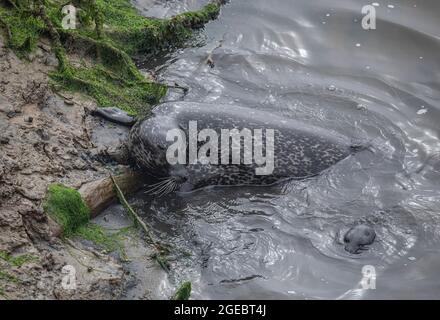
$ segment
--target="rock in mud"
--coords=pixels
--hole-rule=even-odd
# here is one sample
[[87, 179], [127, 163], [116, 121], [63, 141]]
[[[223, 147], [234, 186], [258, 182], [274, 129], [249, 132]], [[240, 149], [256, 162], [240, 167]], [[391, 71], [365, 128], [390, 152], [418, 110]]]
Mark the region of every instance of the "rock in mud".
[[8, 144], [10, 140], [8, 137], [1, 137], [0, 135], [0, 144]]

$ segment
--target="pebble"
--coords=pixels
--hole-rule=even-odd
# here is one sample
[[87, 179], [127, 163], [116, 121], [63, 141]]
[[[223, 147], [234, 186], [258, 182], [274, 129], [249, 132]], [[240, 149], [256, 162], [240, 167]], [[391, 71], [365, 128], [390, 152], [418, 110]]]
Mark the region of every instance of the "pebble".
[[50, 137], [48, 133], [43, 129], [40, 128], [36, 130], [36, 132], [40, 137], [43, 141], [49, 141], [50, 139]]
[[363, 111], [367, 110], [367, 107], [366, 106], [362, 104], [358, 104], [356, 107], [358, 111], [359, 110]]
[[45, 62], [44, 60], [45, 65], [49, 66], [58, 67], [59, 63], [58, 59], [54, 56], [52, 55], [50, 55], [46, 57]]
[[10, 140], [8, 137], [0, 137], [0, 144], [8, 144]]
[[13, 111], [11, 111], [7, 113], [7, 117], [10, 118], [12, 118], [16, 116], [16, 113]]
[[66, 105], [74, 105], [75, 104], [74, 101], [67, 99], [65, 99], [64, 102]]
[[417, 260], [416, 259], [415, 257], [408, 257], [408, 260], [413, 261]]

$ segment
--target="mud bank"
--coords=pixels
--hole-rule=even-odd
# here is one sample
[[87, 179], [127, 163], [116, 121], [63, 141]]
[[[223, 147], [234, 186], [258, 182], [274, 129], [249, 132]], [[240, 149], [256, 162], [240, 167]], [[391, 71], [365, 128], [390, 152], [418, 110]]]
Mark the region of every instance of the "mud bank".
[[[130, 270], [143, 267], [138, 263], [151, 255], [137, 231], [125, 233], [117, 242], [115, 233], [108, 235], [101, 229], [87, 229], [73, 237], [66, 238], [61, 226], [44, 210], [48, 197], [48, 186], [59, 184], [81, 191], [84, 200], [91, 205], [90, 214], [95, 217], [105, 205], [115, 200], [105, 192], [99, 192], [100, 187], [110, 191], [109, 176], [128, 171], [123, 145], [128, 129], [91, 116], [93, 109], [113, 103], [135, 115], [142, 115], [167, 92], [165, 87], [140, 74], [129, 55], [141, 50], [157, 49], [160, 45], [172, 45], [173, 39], [182, 40], [193, 27], [199, 27], [216, 16], [221, 2], [216, 1], [197, 13], [187, 13], [160, 23], [152, 19], [140, 18], [126, 1], [114, 1], [124, 5], [124, 10], [112, 13], [128, 19], [135, 17], [139, 23], [135, 26], [111, 23], [109, 12], [100, 7], [89, 9], [98, 15], [93, 18], [92, 26], [73, 32], [66, 32], [45, 20], [44, 7], [40, 8], [41, 29], [36, 36], [31, 33], [25, 43], [30, 47], [21, 47], [14, 38], [18, 22], [13, 19], [16, 13], [9, 7], [1, 7], [2, 20], [0, 44], [0, 299], [85, 299], [152, 298], [148, 286], [151, 280], [130, 274]], [[68, 288], [62, 285], [70, 274], [65, 265], [74, 266], [76, 286]], [[122, 50], [124, 35], [129, 33], [131, 46], [127, 46], [127, 52]], [[163, 279], [163, 272], [153, 266], [152, 278]], [[123, 250], [124, 245], [136, 241], [140, 249]], [[129, 219], [116, 228], [130, 228]], [[116, 54], [111, 61], [104, 57], [108, 54]], [[100, 223], [111, 228], [107, 218]], [[126, 263], [131, 259], [132, 268]], [[153, 40], [150, 32], [156, 33]], [[89, 45], [84, 51], [84, 43]]]
[[[0, 285], [6, 298], [111, 298], [116, 295], [111, 291], [97, 291], [96, 295], [90, 291], [92, 287], [112, 287], [111, 283], [121, 282], [123, 277], [122, 268], [114, 261], [106, 257], [92, 255], [89, 259], [91, 268], [97, 263], [107, 264], [108, 272], [105, 277], [88, 272], [75, 258], [74, 248], [66, 250], [66, 244], [52, 233], [57, 229], [54, 223], [44, 212], [43, 205], [48, 185], [55, 183], [62, 183], [73, 188], [78, 188], [87, 182], [106, 177], [109, 172], [121, 169], [119, 165], [108, 165], [99, 159], [105, 157], [107, 146], [98, 140], [92, 141], [91, 136], [96, 128], [108, 126], [88, 116], [89, 111], [96, 107], [95, 103], [76, 94], [57, 94], [50, 89], [47, 75], [53, 67], [49, 64], [56, 59], [43, 41], [30, 61], [19, 59], [0, 39], [0, 77], [2, 81], [0, 88], [0, 134], [1, 138], [0, 171], [0, 252], [10, 257], [27, 257], [22, 265], [15, 265], [6, 259], [0, 259]], [[66, 263], [74, 266], [83, 279], [79, 279], [81, 284], [75, 292], [64, 291], [61, 286], [61, 281], [64, 275], [61, 270]]]

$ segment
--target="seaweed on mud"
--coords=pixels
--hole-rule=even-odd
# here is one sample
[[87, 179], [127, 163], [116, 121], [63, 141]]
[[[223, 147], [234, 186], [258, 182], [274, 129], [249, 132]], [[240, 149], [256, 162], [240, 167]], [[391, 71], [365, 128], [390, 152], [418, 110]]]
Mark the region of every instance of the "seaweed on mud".
[[71, 235], [80, 227], [88, 223], [90, 216], [90, 210], [84, 202], [79, 192], [74, 189], [66, 187], [60, 184], [54, 184], [49, 186], [48, 191], [48, 195], [44, 205], [45, 212], [50, 216], [62, 227], [64, 236], [68, 236]]
[[80, 227], [75, 231], [74, 235], [90, 241], [104, 249], [108, 252], [118, 251], [121, 255], [125, 255], [123, 246], [122, 241], [124, 240], [124, 236], [134, 228], [130, 227], [126, 227], [116, 230], [108, 230], [101, 226], [94, 223], [89, 223], [85, 225]]
[[[62, 228], [64, 237], [79, 237], [88, 240], [101, 247], [109, 252], [118, 251], [123, 253], [123, 249], [122, 240], [124, 235], [131, 230], [131, 226], [114, 231], [108, 230], [101, 226], [90, 222], [90, 211], [80, 194], [77, 190], [66, 187], [60, 184], [54, 184], [48, 187], [48, 194], [44, 206], [45, 212], [55, 220]], [[25, 259], [25, 257], [17, 257], [13, 262], [18, 263]], [[2, 258], [1, 252], [0, 258]]]
[[20, 267], [26, 263], [29, 262], [36, 261], [37, 257], [28, 254], [24, 254], [16, 256], [12, 256], [6, 252], [4, 251], [0, 251], [0, 258], [9, 264], [16, 267]]
[[[5, 251], [0, 251], [0, 276], [1, 284], [10, 283], [20, 283], [22, 280], [8, 271], [12, 266], [18, 268], [30, 262], [34, 262], [38, 261], [38, 257], [30, 254], [11, 255]], [[4, 288], [0, 286], [0, 297], [7, 298], [7, 295]]]
[[[152, 105], [157, 104], [166, 93], [167, 87], [147, 79], [136, 67], [130, 55], [141, 53], [153, 53], [166, 47], [180, 45], [191, 36], [193, 29], [199, 28], [218, 16], [223, 1], [215, 0], [205, 6], [198, 11], [184, 13], [168, 19], [149, 18], [141, 16], [128, 0], [75, 0], [71, 2], [77, 9], [77, 28], [65, 30], [61, 25], [63, 17], [61, 10], [66, 3], [59, 0], [9, 0], [7, 5], [0, 5], [0, 26], [5, 30], [9, 46], [21, 55], [31, 52], [42, 35], [47, 35], [52, 41], [52, 48], [60, 63], [58, 68], [50, 74], [55, 88], [80, 92], [94, 98], [99, 106], [116, 106], [134, 115], [146, 115]], [[79, 66], [71, 61], [70, 56], [75, 53], [75, 48], [87, 49], [82, 53], [89, 61], [89, 65]]]
[[38, 40], [44, 30], [44, 24], [41, 18], [31, 15], [24, 11], [16, 9], [11, 10], [0, 6], [0, 24], [4, 29], [9, 47], [15, 51], [20, 56], [24, 56], [24, 54], [31, 52], [35, 47]]
[[172, 299], [173, 300], [189, 300], [191, 293], [192, 287], [191, 282], [187, 281], [185, 282], [183, 282], [179, 288], [176, 291]]

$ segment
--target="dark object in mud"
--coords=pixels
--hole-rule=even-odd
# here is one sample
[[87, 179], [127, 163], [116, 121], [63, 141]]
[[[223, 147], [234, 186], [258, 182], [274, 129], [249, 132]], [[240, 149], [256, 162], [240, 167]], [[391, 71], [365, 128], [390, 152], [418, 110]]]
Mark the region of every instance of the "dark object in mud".
[[106, 107], [104, 108], [99, 108], [93, 111], [92, 115], [101, 117], [112, 122], [127, 126], [129, 126], [133, 125], [136, 121], [136, 119], [130, 116], [124, 111], [118, 108], [114, 107]]
[[353, 254], [357, 254], [361, 252], [360, 251], [365, 249], [364, 246], [372, 244], [375, 240], [376, 234], [373, 228], [367, 225], [358, 225], [354, 227], [347, 231], [344, 237], [345, 246], [345, 250]]
[[0, 137], [0, 144], [8, 144], [10, 140], [8, 137]]

